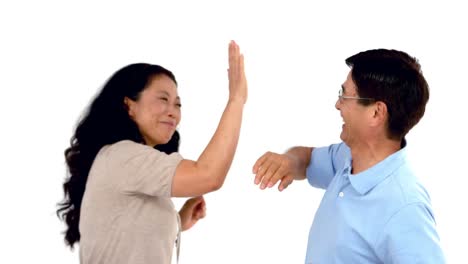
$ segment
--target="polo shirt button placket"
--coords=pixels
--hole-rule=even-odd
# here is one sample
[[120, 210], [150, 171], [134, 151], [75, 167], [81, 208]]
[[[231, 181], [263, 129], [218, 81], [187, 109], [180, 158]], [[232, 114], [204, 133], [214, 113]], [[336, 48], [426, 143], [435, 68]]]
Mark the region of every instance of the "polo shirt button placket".
[[344, 197], [344, 193], [343, 190], [345, 187], [345, 186], [349, 185], [349, 166], [347, 169], [346, 167], [343, 173], [343, 180], [340, 192], [338, 194], [339, 197], [342, 198]]

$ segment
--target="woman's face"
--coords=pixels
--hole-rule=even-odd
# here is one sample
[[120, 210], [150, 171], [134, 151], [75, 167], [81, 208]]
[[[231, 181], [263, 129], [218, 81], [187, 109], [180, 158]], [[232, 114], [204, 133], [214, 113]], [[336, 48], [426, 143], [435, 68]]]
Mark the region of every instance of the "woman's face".
[[125, 97], [125, 103], [128, 108], [129, 115], [136, 123], [147, 145], [152, 146], [167, 143], [170, 139], [175, 131], [176, 127], [179, 123], [181, 118], [181, 106], [180, 99], [177, 92], [177, 87], [175, 82], [165, 75], [159, 75], [151, 79], [149, 84], [140, 94], [139, 98], [135, 101]]

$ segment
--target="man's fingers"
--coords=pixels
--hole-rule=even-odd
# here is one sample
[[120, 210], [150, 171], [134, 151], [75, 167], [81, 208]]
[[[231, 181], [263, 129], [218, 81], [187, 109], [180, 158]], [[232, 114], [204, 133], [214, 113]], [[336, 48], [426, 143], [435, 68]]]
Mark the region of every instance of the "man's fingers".
[[287, 177], [290, 172], [291, 168], [290, 167], [291, 164], [288, 158], [284, 155], [275, 154], [272, 159], [272, 163], [275, 164], [275, 170], [270, 170], [272, 174], [270, 178], [269, 176], [269, 180], [264, 182], [266, 183], [268, 188], [270, 188], [276, 185], [278, 181], [283, 179], [283, 178]]
[[267, 158], [267, 157], [269, 154], [269, 152], [264, 153], [260, 158], [258, 158], [253, 167], [252, 171], [255, 175], [256, 174], [258, 170], [262, 165]]
[[[290, 172], [291, 168], [291, 163], [287, 156], [275, 153], [270, 152], [266, 152], [263, 156], [260, 157], [254, 165], [253, 170], [255, 174], [255, 184], [260, 184], [260, 189], [270, 188], [276, 185], [278, 181], [284, 179]], [[285, 188], [284, 186], [281, 188]]]
[[286, 177], [284, 177], [281, 181], [279, 186], [278, 189], [280, 192], [287, 188], [293, 181], [293, 178], [288, 176]]
[[254, 165], [253, 169], [253, 173], [257, 175], [255, 175], [254, 183], [258, 185], [261, 181], [267, 169], [266, 161], [267, 161], [270, 155], [270, 152], [267, 152], [258, 159]]
[[273, 178], [273, 177], [276, 173], [278, 170], [280, 165], [278, 163], [274, 162], [271, 162], [269, 166], [267, 171], [265, 173], [262, 180], [261, 189], [265, 189], [267, 187], [272, 187], [276, 183], [278, 179]]

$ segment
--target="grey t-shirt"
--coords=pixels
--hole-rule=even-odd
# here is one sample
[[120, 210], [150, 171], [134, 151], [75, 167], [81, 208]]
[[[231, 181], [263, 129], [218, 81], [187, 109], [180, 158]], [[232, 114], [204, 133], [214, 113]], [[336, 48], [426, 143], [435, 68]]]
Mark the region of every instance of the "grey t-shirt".
[[177, 153], [168, 155], [145, 145], [136, 143], [127, 139], [104, 147], [100, 150], [94, 161], [88, 177], [84, 197], [82, 202], [79, 228], [81, 236], [80, 243], [80, 263], [85, 264], [111, 263], [116, 264], [124, 263], [141, 264], [155, 263], [166, 264], [171, 263], [174, 244], [179, 233], [178, 222], [178, 214], [171, 200], [171, 194], [172, 182], [176, 167], [183, 158]]

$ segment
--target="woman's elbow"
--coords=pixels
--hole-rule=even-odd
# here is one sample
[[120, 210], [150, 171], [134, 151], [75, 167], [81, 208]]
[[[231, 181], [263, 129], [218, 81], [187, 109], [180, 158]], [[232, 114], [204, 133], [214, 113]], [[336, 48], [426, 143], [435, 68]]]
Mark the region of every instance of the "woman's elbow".
[[213, 192], [218, 190], [222, 187], [224, 183], [224, 179], [220, 179], [215, 177], [210, 177], [210, 178], [207, 182], [207, 186], [208, 192]]

